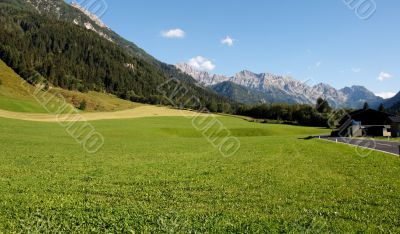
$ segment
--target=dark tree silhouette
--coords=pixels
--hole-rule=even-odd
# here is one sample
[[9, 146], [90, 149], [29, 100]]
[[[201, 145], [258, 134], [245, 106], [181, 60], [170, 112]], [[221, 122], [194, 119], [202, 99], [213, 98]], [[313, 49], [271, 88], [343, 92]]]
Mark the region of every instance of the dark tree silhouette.
[[365, 110], [369, 109], [369, 105], [368, 102], [365, 102], [363, 108]]
[[385, 112], [385, 108], [382, 102], [379, 106], [378, 110], [382, 112]]
[[316, 108], [316, 110], [320, 113], [327, 113], [331, 111], [332, 109], [329, 104], [328, 101], [320, 97], [320, 98], [317, 99]]

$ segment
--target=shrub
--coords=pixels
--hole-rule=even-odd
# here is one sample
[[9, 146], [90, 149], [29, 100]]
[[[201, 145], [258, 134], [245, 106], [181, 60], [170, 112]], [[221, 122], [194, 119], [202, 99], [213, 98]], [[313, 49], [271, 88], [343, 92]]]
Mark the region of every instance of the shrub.
[[80, 111], [81, 110], [85, 110], [87, 106], [87, 104], [86, 100], [82, 100], [79, 106]]

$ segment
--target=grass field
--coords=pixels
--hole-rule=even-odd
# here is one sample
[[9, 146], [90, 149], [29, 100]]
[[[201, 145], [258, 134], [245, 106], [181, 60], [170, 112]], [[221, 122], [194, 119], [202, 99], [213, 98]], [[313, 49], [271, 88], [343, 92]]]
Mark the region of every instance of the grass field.
[[88, 154], [56, 123], [43, 123], [4, 119], [0, 119], [0, 232], [92, 232], [96, 233], [135, 232], [199, 233], [244, 232], [385, 232], [400, 233], [400, 160], [396, 157], [377, 152], [364, 159], [356, 155], [354, 148], [323, 141], [300, 139], [310, 135], [326, 133], [325, 129], [251, 123], [237, 118], [218, 117], [242, 143], [238, 154], [226, 159], [198, 132], [192, 127], [190, 119], [181, 117], [153, 117], [121, 120], [95, 121], [91, 123], [105, 137], [105, 145], [95, 154]]

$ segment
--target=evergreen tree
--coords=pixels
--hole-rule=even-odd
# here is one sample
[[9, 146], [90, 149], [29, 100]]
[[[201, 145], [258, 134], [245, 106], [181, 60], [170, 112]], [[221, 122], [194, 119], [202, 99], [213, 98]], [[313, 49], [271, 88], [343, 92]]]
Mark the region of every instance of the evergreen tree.
[[207, 106], [208, 111], [213, 112], [217, 112], [218, 110], [218, 105], [215, 101], [211, 101]]
[[79, 109], [84, 111], [85, 109], [86, 111], [87, 104], [86, 100], [83, 100], [80, 102]]
[[331, 111], [332, 109], [329, 104], [328, 101], [327, 101], [320, 97], [320, 98], [317, 99], [316, 108], [319, 113], [327, 113]]
[[385, 108], [382, 102], [379, 106], [378, 110], [381, 112], [385, 112]]
[[365, 102], [363, 108], [365, 110], [369, 109], [369, 105], [368, 102]]

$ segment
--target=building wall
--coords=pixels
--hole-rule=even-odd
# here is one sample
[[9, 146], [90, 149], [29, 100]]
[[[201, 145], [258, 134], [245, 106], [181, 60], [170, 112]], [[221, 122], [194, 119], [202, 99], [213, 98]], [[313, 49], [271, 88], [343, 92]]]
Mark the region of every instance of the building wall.
[[[379, 137], [384, 136], [384, 134], [386, 127], [384, 126], [364, 126], [365, 135], [368, 136], [375, 137]], [[390, 128], [390, 126], [387, 126], [387, 128]]]
[[391, 129], [392, 137], [400, 137], [400, 125], [399, 123], [395, 123], [391, 125]]
[[386, 137], [391, 137], [392, 135], [393, 134], [389, 131], [387, 131], [391, 129], [385, 128], [383, 130], [383, 136]]
[[351, 132], [350, 136], [353, 137], [361, 137], [363, 136], [363, 132], [360, 125], [353, 125], [351, 128]]

